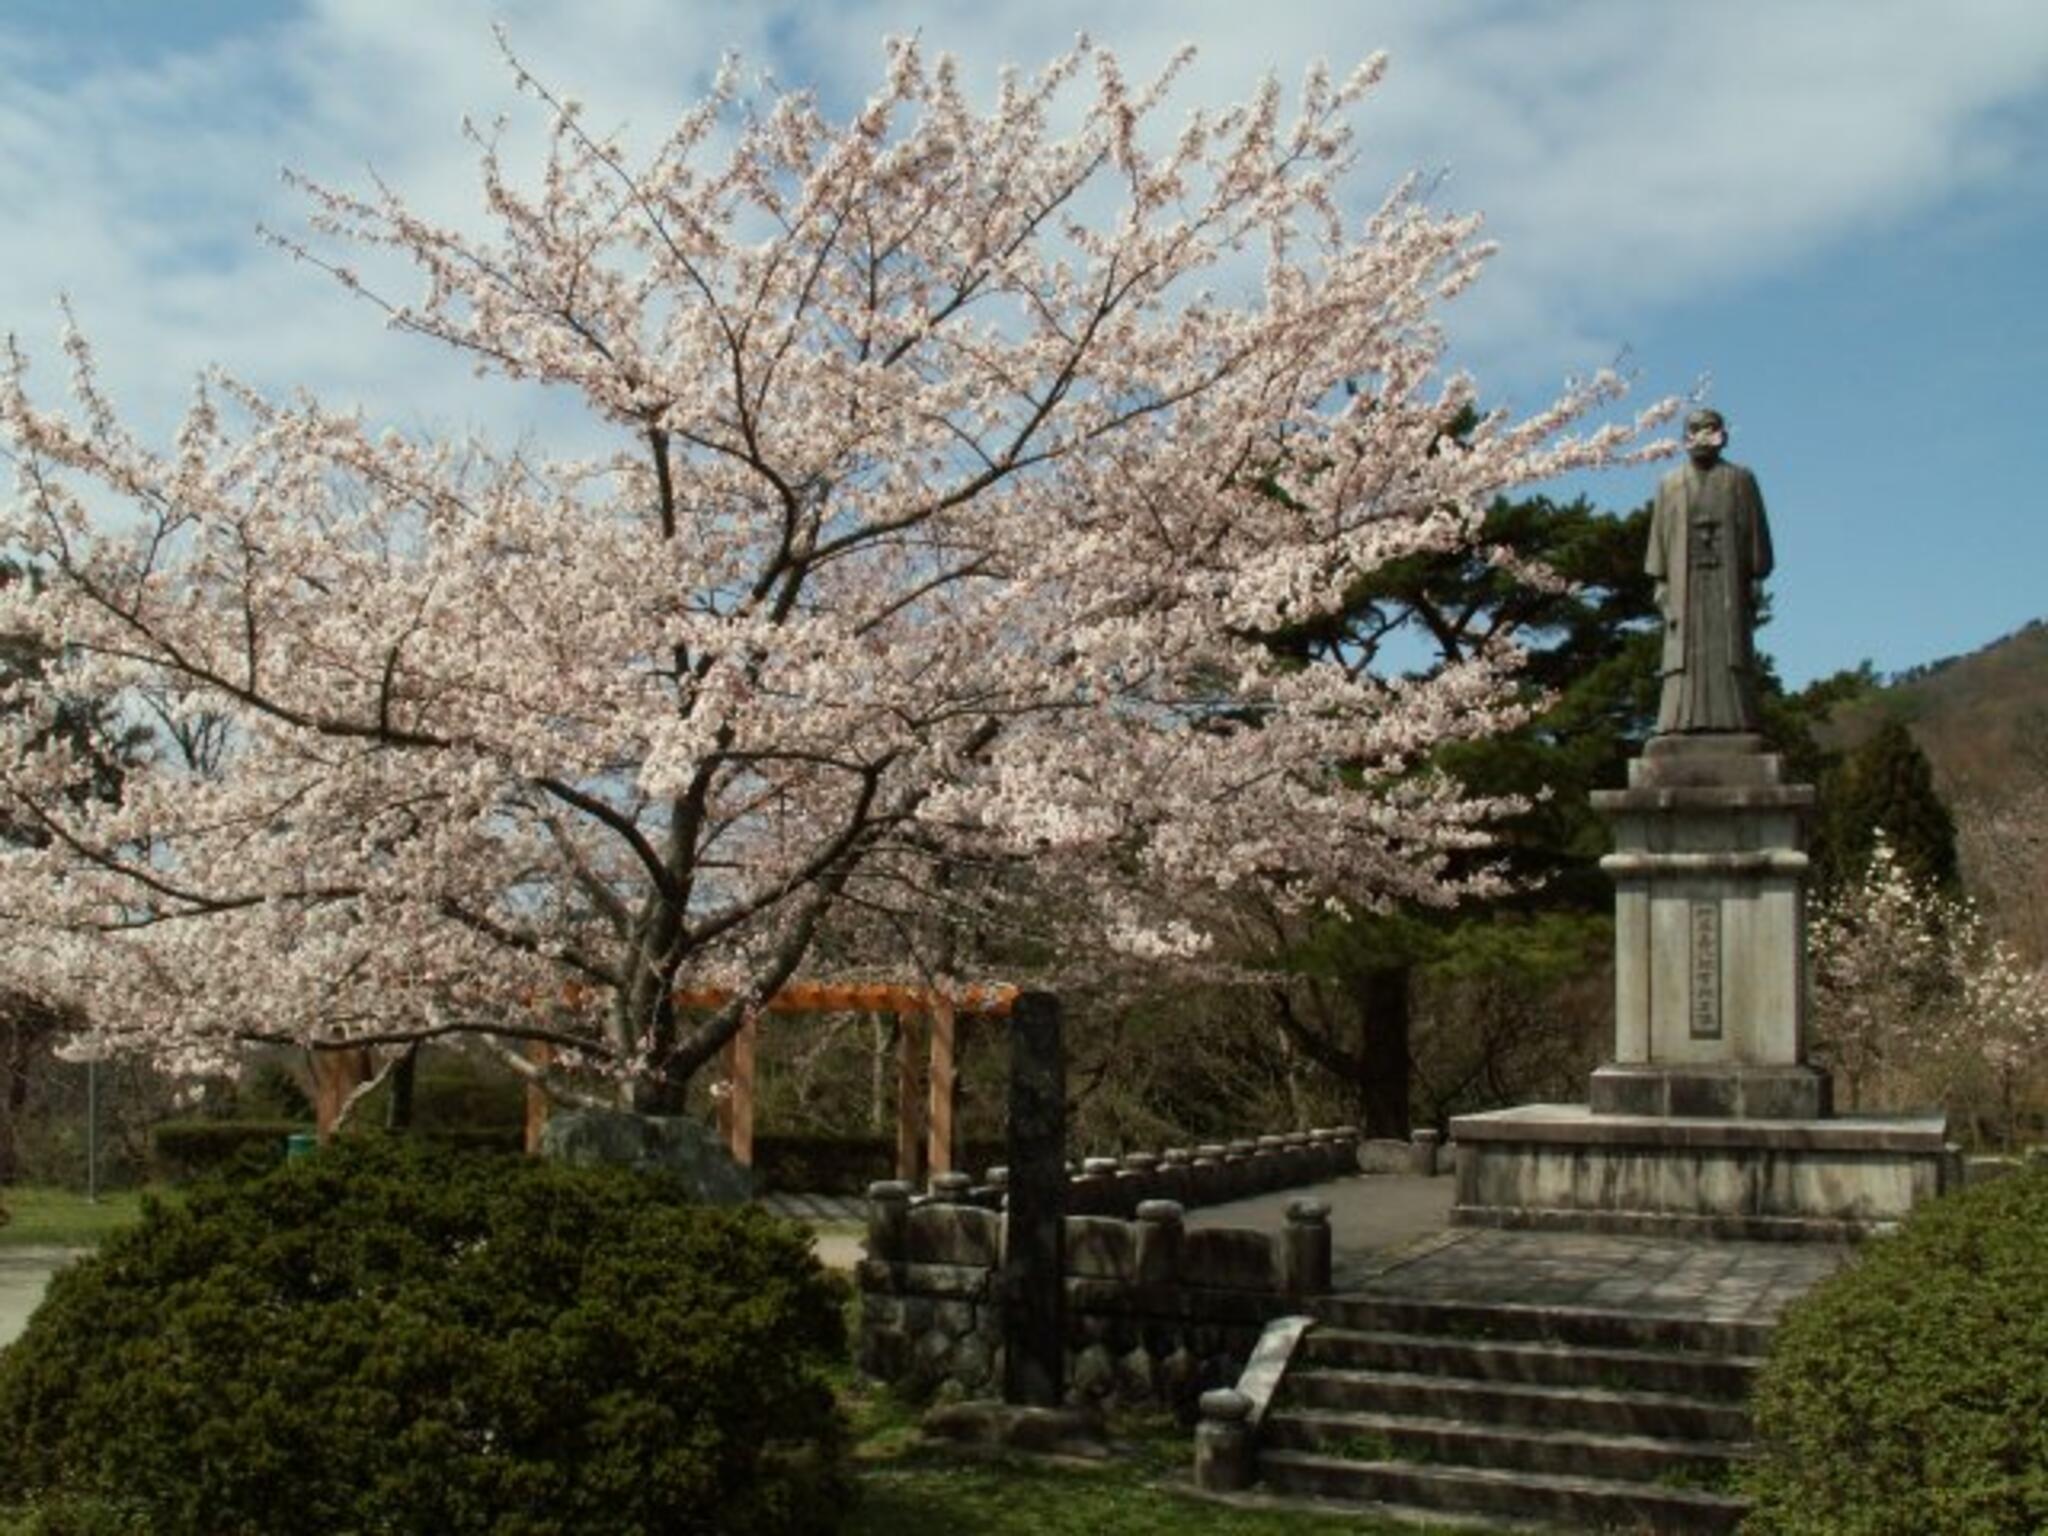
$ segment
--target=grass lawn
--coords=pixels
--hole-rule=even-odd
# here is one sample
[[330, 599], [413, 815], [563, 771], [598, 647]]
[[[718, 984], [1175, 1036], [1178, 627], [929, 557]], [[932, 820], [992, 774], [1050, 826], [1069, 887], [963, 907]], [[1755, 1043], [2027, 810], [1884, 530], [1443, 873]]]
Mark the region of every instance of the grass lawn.
[[[46, 1246], [69, 1247], [94, 1247], [109, 1234], [135, 1224], [141, 1217], [142, 1190], [103, 1193], [97, 1203], [89, 1202], [82, 1193], [40, 1186], [11, 1186], [0, 1190], [0, 1205], [12, 1218], [0, 1228], [0, 1247]], [[148, 1191], [164, 1198], [177, 1198], [174, 1192], [162, 1186]]]
[[855, 1382], [841, 1389], [854, 1429], [859, 1496], [842, 1536], [1099, 1536], [1383, 1536], [1454, 1535], [1469, 1528], [1332, 1517], [1329, 1513], [1235, 1508], [1199, 1500], [1158, 1484], [1190, 1469], [1192, 1437], [1163, 1418], [1114, 1425], [1118, 1453], [1097, 1466], [1019, 1456], [979, 1457], [924, 1440], [916, 1428], [916, 1414], [884, 1389]]

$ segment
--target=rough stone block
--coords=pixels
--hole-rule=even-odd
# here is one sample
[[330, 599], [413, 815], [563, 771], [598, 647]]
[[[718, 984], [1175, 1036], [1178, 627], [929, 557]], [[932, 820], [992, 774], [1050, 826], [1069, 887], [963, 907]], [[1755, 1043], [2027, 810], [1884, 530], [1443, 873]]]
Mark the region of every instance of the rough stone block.
[[626, 1166], [671, 1174], [681, 1179], [696, 1201], [711, 1205], [738, 1205], [753, 1198], [752, 1171], [739, 1166], [711, 1131], [693, 1117], [645, 1115], [621, 1110], [579, 1109], [555, 1113], [547, 1119], [540, 1138], [540, 1156], [572, 1166]]
[[997, 1213], [962, 1204], [926, 1204], [910, 1210], [904, 1242], [911, 1262], [996, 1267], [1001, 1261], [1001, 1219]]
[[1189, 1231], [1183, 1240], [1182, 1273], [1184, 1282], [1191, 1286], [1225, 1290], [1252, 1291], [1275, 1291], [1278, 1286], [1272, 1239], [1267, 1233], [1252, 1229], [1228, 1228], [1202, 1228]]
[[1407, 1141], [1389, 1138], [1373, 1138], [1361, 1142], [1357, 1149], [1357, 1167], [1360, 1172], [1376, 1175], [1408, 1173], [1411, 1165], [1411, 1144]]
[[1138, 1276], [1137, 1234], [1134, 1225], [1118, 1219], [1102, 1217], [1068, 1217], [1066, 1225], [1065, 1251], [1067, 1275], [1086, 1278], [1112, 1279], [1129, 1284], [1135, 1283]]
[[888, 1382], [902, 1381], [909, 1377], [913, 1358], [914, 1337], [908, 1330], [898, 1327], [863, 1328], [860, 1339], [859, 1369], [867, 1375]]

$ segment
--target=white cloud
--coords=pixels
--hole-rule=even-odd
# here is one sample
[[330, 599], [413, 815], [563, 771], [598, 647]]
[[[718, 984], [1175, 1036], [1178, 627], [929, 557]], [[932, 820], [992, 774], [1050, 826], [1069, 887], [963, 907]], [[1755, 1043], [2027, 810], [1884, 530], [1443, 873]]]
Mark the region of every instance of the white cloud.
[[[1408, 168], [1449, 168], [1440, 203], [1484, 210], [1505, 254], [1453, 318], [1458, 352], [1534, 399], [1555, 376], [1603, 364], [1644, 315], [1674, 301], [1727, 290], [2011, 176], [2034, 145], [1999, 110], [2048, 90], [2048, 8], [2033, 0], [1741, 3], [1687, 9], [1605, 0], [1546, 5], [1285, 5], [1127, 0], [1120, 4], [770, 6], [619, 0], [600, 7], [522, 0], [503, 12], [517, 49], [535, 70], [643, 144], [664, 130], [729, 46], [842, 104], [866, 95], [878, 71], [882, 33], [915, 30], [986, 85], [1004, 59], [1032, 68], [1087, 28], [1147, 74], [1185, 37], [1203, 48], [1171, 111], [1238, 98], [1269, 67], [1290, 83], [1316, 55], [1342, 69], [1382, 45], [1395, 55], [1390, 80], [1361, 116], [1360, 207]], [[456, 124], [510, 107], [521, 122], [482, 4], [322, 0], [249, 34], [82, 73], [0, 26], [0, 325], [21, 332], [39, 354], [51, 352], [50, 301], [70, 291], [119, 388], [152, 425], [165, 425], [207, 360], [275, 386], [298, 380], [401, 416], [498, 414], [457, 364], [378, 330], [374, 316], [252, 238], [256, 222], [296, 229], [301, 208], [275, 181], [281, 163], [356, 186], [368, 164], [437, 217], [474, 217], [473, 157]]]

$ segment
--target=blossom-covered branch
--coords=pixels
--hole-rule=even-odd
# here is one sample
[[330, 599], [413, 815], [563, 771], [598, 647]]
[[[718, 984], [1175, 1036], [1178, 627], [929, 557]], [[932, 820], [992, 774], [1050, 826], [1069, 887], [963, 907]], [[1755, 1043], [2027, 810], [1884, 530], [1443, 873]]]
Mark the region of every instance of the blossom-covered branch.
[[[1380, 75], [1377, 59], [1340, 82], [1311, 69], [1291, 117], [1276, 84], [1151, 144], [1174, 72], [1141, 89], [1086, 43], [975, 108], [950, 62], [894, 42], [883, 87], [843, 123], [804, 92], [750, 97], [731, 68], [650, 155], [635, 159], [515, 63], [554, 128], [537, 186], [523, 189], [478, 134], [491, 235], [435, 224], [382, 185], [363, 195], [310, 183], [315, 243], [281, 242], [381, 307], [392, 322], [510, 377], [573, 389], [618, 445], [598, 463], [395, 434], [305, 397], [279, 403], [216, 375], [165, 452], [127, 433], [72, 333], [72, 414], [40, 408], [14, 345], [0, 380], [0, 419], [18, 470], [5, 537], [46, 579], [8, 591], [4, 621], [62, 648], [39, 704], [15, 717], [0, 795], [57, 834], [0, 862], [6, 979], [79, 1009], [96, 1039], [196, 1070], [250, 1038], [400, 1038], [502, 1027], [579, 980], [586, 1057], [668, 1104], [748, 1011], [794, 973], [835, 904], [914, 901], [934, 860], [1032, 861], [1091, 931], [1147, 956], [1199, 948], [1200, 892], [1447, 902], [1485, 877], [1452, 870], [1499, 809], [1420, 769], [1433, 748], [1513, 722], [1512, 651], [1492, 647], [1417, 679], [1386, 679], [1342, 652], [1283, 658], [1257, 638], [1337, 610], [1358, 578], [1391, 559], [1474, 541], [1485, 504], [1504, 488], [1637, 455], [1658, 413], [1570, 434], [1619, 389], [1600, 377], [1526, 421], [1470, 416], [1472, 381], [1444, 375], [1435, 312], [1483, 263], [1475, 220], [1431, 213], [1405, 183], [1361, 223], [1342, 214], [1352, 111]], [[164, 723], [206, 722], [204, 758], [166, 751], [110, 805], [67, 800], [65, 747], [35, 728], [59, 692], [144, 701]], [[426, 280], [409, 302], [370, 291], [334, 246], [396, 251]], [[710, 1020], [675, 1016], [683, 985], [730, 988], [734, 1003]], [[89, 484], [124, 500], [135, 524], [117, 533], [88, 515]]]

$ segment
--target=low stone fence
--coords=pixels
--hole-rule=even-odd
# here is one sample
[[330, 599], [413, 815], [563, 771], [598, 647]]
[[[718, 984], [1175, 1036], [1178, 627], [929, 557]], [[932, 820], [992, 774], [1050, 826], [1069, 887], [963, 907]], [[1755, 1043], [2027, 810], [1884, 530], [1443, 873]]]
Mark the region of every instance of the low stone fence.
[[[1152, 1152], [1139, 1150], [1119, 1157], [1089, 1157], [1070, 1167], [1065, 1210], [1070, 1216], [1097, 1215], [1134, 1219], [1139, 1205], [1150, 1200], [1172, 1200], [1186, 1211], [1359, 1173], [1359, 1137], [1355, 1128], [1322, 1129]], [[932, 1179], [930, 1199], [1000, 1211], [1007, 1185], [1007, 1170], [997, 1165], [978, 1179], [966, 1173], [939, 1174]]]
[[[1082, 1402], [1166, 1405], [1191, 1418], [1201, 1392], [1236, 1381], [1267, 1323], [1330, 1288], [1329, 1206], [1311, 1198], [1291, 1202], [1281, 1231], [1186, 1227], [1183, 1203], [1146, 1194], [1126, 1218], [1107, 1214], [1064, 1218], [1068, 1396]], [[908, 1185], [889, 1181], [871, 1186], [868, 1256], [857, 1268], [862, 1302], [857, 1356], [862, 1370], [924, 1396], [982, 1396], [1000, 1390], [1003, 1369], [1002, 1286], [1005, 1217], [966, 1197], [970, 1192], [940, 1180], [932, 1198], [913, 1204]], [[1233, 1191], [1251, 1192], [1253, 1154], [1237, 1159], [1207, 1157], [1131, 1171], [1150, 1191], [1163, 1179], [1227, 1181]], [[1079, 1179], [1104, 1206], [1120, 1202], [1124, 1175], [1083, 1172]], [[1326, 1140], [1270, 1152], [1264, 1175], [1276, 1178], [1283, 1157], [1321, 1156], [1332, 1144]]]

